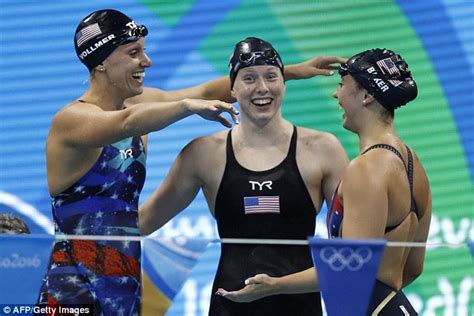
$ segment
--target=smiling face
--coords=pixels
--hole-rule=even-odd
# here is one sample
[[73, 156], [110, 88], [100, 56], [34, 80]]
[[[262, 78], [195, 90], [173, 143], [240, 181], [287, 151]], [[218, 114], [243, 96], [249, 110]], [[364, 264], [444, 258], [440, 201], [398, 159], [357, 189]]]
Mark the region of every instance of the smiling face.
[[286, 89], [282, 73], [278, 67], [266, 65], [260, 65], [243, 68], [239, 71], [236, 77], [233, 89], [232, 94], [237, 100], [240, 106], [241, 115], [253, 121], [268, 121], [277, 114], [281, 114], [281, 106]]
[[344, 75], [341, 79], [339, 86], [333, 95], [338, 101], [340, 107], [344, 110], [342, 123], [343, 127], [353, 132], [357, 132], [359, 129], [360, 122], [359, 118], [364, 107], [364, 100], [367, 96], [367, 92], [358, 85], [351, 75]]
[[151, 61], [145, 52], [144, 46], [145, 42], [145, 38], [140, 38], [139, 40], [117, 47], [114, 51], [103, 63], [105, 70], [104, 74], [106, 75], [109, 82], [114, 88], [114, 92], [120, 95], [125, 99], [142, 93], [145, 73], [145, 69], [151, 66]]

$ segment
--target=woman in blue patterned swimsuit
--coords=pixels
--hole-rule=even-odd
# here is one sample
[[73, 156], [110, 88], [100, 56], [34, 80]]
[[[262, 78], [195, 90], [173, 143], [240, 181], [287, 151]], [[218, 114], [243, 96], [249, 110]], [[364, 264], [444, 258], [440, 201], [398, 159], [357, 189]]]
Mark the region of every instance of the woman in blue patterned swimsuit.
[[[351, 161], [340, 183], [329, 208], [327, 221], [329, 237], [376, 239], [384, 238], [389, 241], [414, 242], [426, 242], [428, 235], [432, 209], [430, 189], [426, 173], [415, 152], [405, 145], [397, 133], [394, 124], [394, 111], [417, 97], [417, 88], [406, 63], [398, 54], [386, 49], [372, 49], [356, 55], [340, 66], [341, 83], [334, 95], [344, 111], [342, 126], [358, 135], [360, 142], [360, 155]], [[369, 315], [418, 315], [401, 289], [414, 281], [422, 272], [425, 252], [425, 248], [387, 247], [383, 255], [367, 313]], [[279, 278], [272, 278], [267, 275], [258, 275], [247, 280], [248, 286], [238, 291], [223, 294], [229, 299], [241, 302], [250, 301], [258, 298], [281, 293], [304, 293], [318, 290], [317, 277], [314, 268]]]
[[[146, 27], [138, 24], [122, 13], [114, 10], [99, 10], [83, 19], [76, 30], [75, 43], [77, 55], [90, 71], [90, 87], [78, 100], [70, 103], [57, 113], [52, 122], [46, 145], [48, 186], [52, 199], [52, 207], [56, 235], [88, 235], [139, 236], [138, 223], [138, 200], [145, 178], [146, 136], [148, 132], [158, 130], [178, 120], [195, 113], [207, 119], [216, 120], [227, 126], [232, 124], [220, 115], [223, 111], [231, 113], [233, 120], [237, 119], [237, 112], [229, 103], [194, 99], [181, 100], [185, 97], [205, 97], [204, 92], [220, 91], [212, 96], [231, 101], [230, 93], [227, 97], [220, 87], [222, 81], [225, 88], [228, 82], [219, 80], [176, 92], [166, 92], [156, 89], [148, 89], [144, 94], [143, 81], [145, 71], [152, 63], [144, 51], [144, 38], [147, 34]], [[132, 240], [56, 240], [49, 265], [39, 296], [39, 304], [92, 304], [95, 315], [138, 315], [140, 303], [140, 242]]]

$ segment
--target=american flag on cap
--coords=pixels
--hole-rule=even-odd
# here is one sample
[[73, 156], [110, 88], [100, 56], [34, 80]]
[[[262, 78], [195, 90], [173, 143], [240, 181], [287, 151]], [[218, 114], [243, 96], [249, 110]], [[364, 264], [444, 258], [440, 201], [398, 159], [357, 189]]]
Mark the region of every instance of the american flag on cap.
[[269, 213], [280, 214], [280, 203], [279, 196], [253, 196], [251, 197], [244, 197], [244, 208], [245, 214], [258, 214]]
[[[376, 63], [384, 75], [400, 75], [400, 73], [394, 62], [393, 62], [391, 58], [386, 58], [376, 62]], [[402, 83], [402, 81], [396, 80], [387, 80], [395, 87], [396, 87]]]
[[76, 40], [78, 48], [79, 47], [92, 38], [102, 34], [102, 32], [97, 22], [88, 26], [79, 31], [76, 35]]

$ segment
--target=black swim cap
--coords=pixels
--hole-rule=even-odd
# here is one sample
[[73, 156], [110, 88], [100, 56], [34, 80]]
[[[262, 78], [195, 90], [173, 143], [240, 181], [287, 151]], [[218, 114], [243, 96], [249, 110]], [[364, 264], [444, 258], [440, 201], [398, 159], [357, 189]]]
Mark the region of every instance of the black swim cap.
[[417, 86], [411, 75], [407, 64], [400, 55], [396, 54], [390, 50], [377, 48], [365, 51], [355, 55], [339, 67], [339, 74], [342, 76], [349, 74], [364, 88], [377, 99], [376, 100], [388, 110], [392, 111], [401, 106], [402, 106], [416, 98], [417, 94]]
[[103, 62], [118, 46], [136, 41], [141, 37], [148, 35], [148, 31], [145, 26], [137, 24], [126, 15], [116, 10], [110, 9], [96, 11], [84, 18], [79, 24], [76, 30], [74, 41], [76, 53], [79, 58], [87, 67], [90, 71], [95, 67]]
[[15, 215], [7, 213], [4, 213], [0, 214], [0, 233], [4, 233], [25, 234], [29, 234], [30, 230], [28, 226], [23, 220], [23, 219]]
[[270, 43], [255, 37], [249, 37], [236, 44], [232, 55], [229, 62], [229, 72], [231, 84], [231, 90], [232, 88], [237, 74], [240, 69], [252, 66], [261, 65], [270, 65], [278, 67], [281, 71], [282, 75], [284, 75], [284, 66], [280, 56]]

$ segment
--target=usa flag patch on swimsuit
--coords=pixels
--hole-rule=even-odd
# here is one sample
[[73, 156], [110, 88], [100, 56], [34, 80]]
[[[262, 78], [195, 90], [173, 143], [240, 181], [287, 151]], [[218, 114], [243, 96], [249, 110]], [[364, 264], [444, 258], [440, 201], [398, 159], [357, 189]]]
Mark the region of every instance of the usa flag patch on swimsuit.
[[280, 203], [279, 196], [254, 196], [252, 197], [244, 197], [244, 208], [245, 214], [260, 214], [269, 213], [280, 214]]

